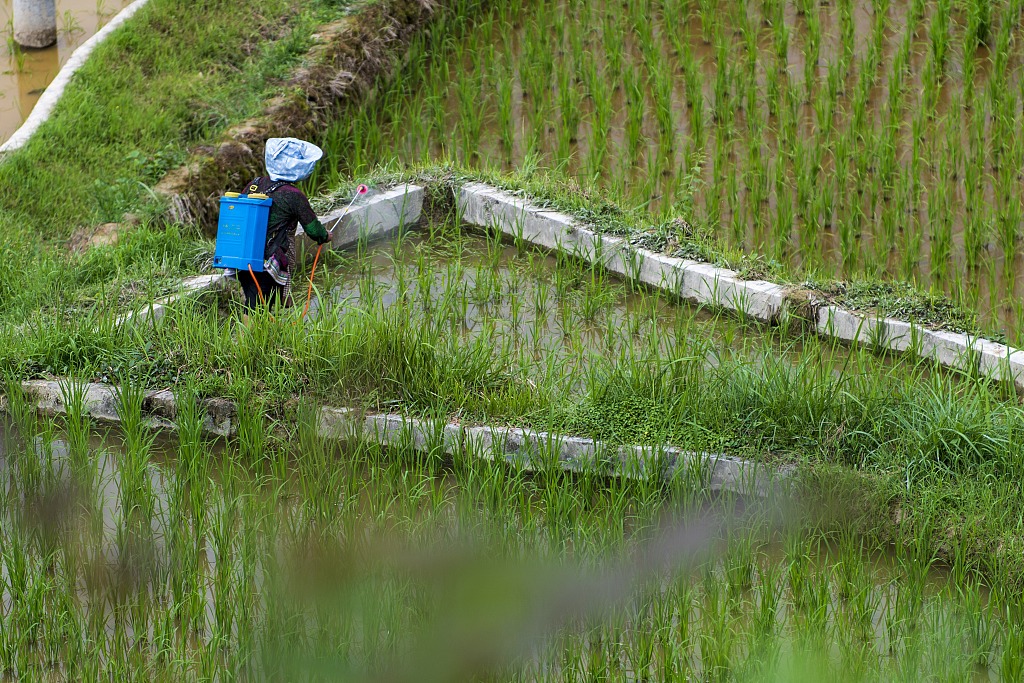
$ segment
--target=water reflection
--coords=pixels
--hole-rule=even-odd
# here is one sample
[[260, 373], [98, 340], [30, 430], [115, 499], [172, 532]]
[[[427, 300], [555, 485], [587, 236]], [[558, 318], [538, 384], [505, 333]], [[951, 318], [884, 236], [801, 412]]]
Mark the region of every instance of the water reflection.
[[0, 50], [0, 143], [14, 133], [33, 109], [42, 93], [77, 47], [83, 43], [133, 0], [57, 0], [58, 41], [53, 47], [38, 50], [17, 48], [13, 41], [13, 15], [12, 0], [0, 0], [0, 19], [4, 26], [4, 43]]

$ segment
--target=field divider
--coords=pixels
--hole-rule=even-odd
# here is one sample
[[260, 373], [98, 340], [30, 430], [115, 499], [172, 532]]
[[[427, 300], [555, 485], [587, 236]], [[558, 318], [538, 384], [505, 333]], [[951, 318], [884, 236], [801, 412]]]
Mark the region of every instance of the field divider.
[[[796, 471], [794, 466], [773, 467], [723, 454], [689, 451], [673, 447], [614, 445], [589, 438], [501, 425], [466, 425], [441, 419], [421, 419], [399, 414], [374, 414], [351, 408], [320, 408], [317, 433], [326, 440], [365, 439], [382, 446], [408, 447], [421, 452], [439, 452], [452, 457], [464, 453], [483, 460], [501, 461], [524, 471], [539, 472], [554, 468], [578, 473], [593, 472], [602, 476], [670, 481], [682, 478], [709, 491], [767, 498]], [[32, 380], [20, 383], [26, 398], [38, 412], [49, 417], [66, 414], [65, 398], [72, 379]], [[118, 387], [103, 383], [82, 383], [84, 413], [100, 423], [120, 424]], [[237, 427], [237, 405], [227, 398], [200, 399], [204, 433], [227, 438], [235, 434]], [[142, 407], [144, 423], [151, 429], [176, 430], [177, 398], [170, 390], [147, 390]], [[6, 410], [6, 397], [0, 397], [0, 410]]]
[[[403, 229], [415, 227], [421, 219], [425, 192], [425, 188], [418, 185], [402, 184], [380, 193], [357, 205], [336, 209], [319, 218], [326, 229], [332, 232], [331, 247], [336, 250], [350, 249], [361, 241], [367, 243], [386, 238]], [[300, 226], [295, 232], [306, 249], [317, 247]]]
[[673, 447], [612, 445], [593, 439], [502, 425], [464, 425], [440, 419], [421, 419], [399, 414], [366, 414], [357, 409], [322, 407], [319, 418], [319, 433], [324, 439], [343, 440], [367, 439], [382, 446], [399, 446], [453, 456], [463, 453], [487, 461], [502, 461], [521, 470], [535, 472], [557, 469], [579, 473], [595, 472], [603, 476], [636, 479], [659, 479], [667, 481], [683, 478], [712, 492], [725, 492], [766, 498], [796, 471], [792, 466], [773, 468], [756, 462], [719, 454], [689, 451]]
[[[65, 398], [67, 394], [66, 388], [76, 380], [63, 379], [59, 380], [32, 380], [21, 382], [21, 388], [27, 399], [39, 413], [50, 417], [67, 413]], [[82, 383], [84, 399], [83, 406], [85, 414], [99, 422], [120, 424], [118, 391], [116, 387], [103, 383]], [[203, 418], [203, 431], [209, 435], [227, 437], [235, 433], [237, 427], [236, 406], [231, 400], [219, 398], [200, 399]], [[145, 424], [150, 428], [174, 430], [177, 413], [177, 399], [171, 390], [152, 390], [145, 393], [142, 409]], [[0, 404], [0, 409], [6, 410], [6, 398]]]
[[496, 230], [510, 238], [551, 250], [558, 250], [622, 276], [662, 290], [689, 302], [726, 309], [764, 324], [775, 324], [794, 310], [812, 310], [811, 326], [818, 335], [850, 344], [865, 344], [884, 351], [913, 354], [954, 370], [1012, 384], [1018, 393], [1024, 392], [1024, 351], [971, 334], [929, 329], [916, 323], [858, 313], [835, 305], [816, 302], [812, 292], [767, 281], [742, 279], [735, 271], [706, 263], [668, 256], [633, 246], [624, 237], [600, 234], [574, 217], [536, 205], [528, 200], [483, 183], [471, 182], [455, 189], [457, 208], [465, 223], [487, 230]]
[[163, 319], [172, 304], [180, 300], [199, 293], [225, 286], [227, 279], [223, 273], [218, 273], [209, 274], [189, 277], [184, 279], [175, 293], [157, 299], [144, 307], [119, 316], [115, 321], [115, 326], [119, 327], [126, 324], [138, 325], [143, 324], [153, 324]]
[[585, 261], [598, 264], [610, 272], [670, 292], [684, 300], [736, 310], [764, 323], [776, 322], [790, 304], [787, 288], [771, 282], [741, 279], [734, 271], [706, 263], [673, 257], [632, 246], [624, 237], [600, 234], [571, 216], [533, 205], [527, 200], [482, 183], [467, 183], [457, 190], [458, 209], [465, 223], [486, 229], [495, 229], [509, 237], [551, 250], [558, 250]]

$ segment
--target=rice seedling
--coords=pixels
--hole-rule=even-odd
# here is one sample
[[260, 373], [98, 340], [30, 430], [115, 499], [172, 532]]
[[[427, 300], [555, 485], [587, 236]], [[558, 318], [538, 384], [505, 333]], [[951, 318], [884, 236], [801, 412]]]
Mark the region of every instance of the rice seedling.
[[59, 29], [61, 33], [68, 37], [84, 32], [80, 22], [71, 10], [65, 10], [60, 16], [60, 25]]
[[[464, 23], [458, 49], [467, 68], [451, 69], [457, 50], [431, 36], [436, 51], [428, 65], [410, 67], [396, 83], [423, 83], [402, 96], [388, 116], [403, 121], [423, 115], [413, 101], [443, 84], [465, 94], [458, 111], [466, 111], [490, 49], [503, 56], [492, 102], [478, 107], [486, 121], [493, 111], [497, 126], [483, 125], [473, 166], [521, 167], [527, 157], [556, 160], [559, 171], [647, 208], [655, 218], [666, 215], [666, 204], [651, 198], [672, 193], [683, 148], [706, 150], [710, 162], [704, 168], [706, 188], [687, 217], [749, 252], [775, 255], [796, 272], [909, 279], [958, 300], [966, 294], [946, 273], [955, 267], [974, 269], [989, 257], [1012, 264], [1014, 214], [989, 213], [983, 197], [1002, 195], [1018, 205], [1019, 189], [998, 171], [1019, 136], [1013, 135], [1022, 81], [1012, 66], [1021, 46], [1012, 39], [1014, 22], [1002, 4], [941, 2], [933, 6], [914, 0], [896, 8], [887, 2], [799, 3], [795, 13], [779, 2], [741, 3], [628, 2], [622, 11], [543, 2], [528, 3], [531, 18], [518, 24], [509, 13], [493, 12]], [[798, 249], [783, 249], [778, 236], [786, 233], [787, 206], [793, 207], [793, 229], [806, 237]], [[754, 149], [762, 159], [777, 159], [776, 184], [764, 193]], [[1015, 297], [1002, 277], [996, 281], [995, 311], [1008, 309]], [[342, 158], [368, 159], [369, 141], [355, 143], [362, 150], [336, 148]], [[531, 93], [521, 108], [513, 105], [513, 92]], [[923, 206], [913, 223], [905, 226], [908, 209]], [[764, 202], [783, 224], [765, 221]], [[416, 125], [403, 127], [402, 136], [418, 135]], [[391, 161], [392, 154], [384, 150], [375, 161]], [[462, 116], [449, 105], [448, 122]], [[995, 317], [991, 329], [1007, 329]], [[645, 156], [646, 172], [634, 171]], [[448, 130], [438, 118], [433, 130]]]

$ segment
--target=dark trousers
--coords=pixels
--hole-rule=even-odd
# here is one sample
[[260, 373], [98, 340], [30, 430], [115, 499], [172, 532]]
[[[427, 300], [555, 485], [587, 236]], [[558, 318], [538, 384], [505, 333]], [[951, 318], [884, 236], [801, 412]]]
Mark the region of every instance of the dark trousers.
[[237, 276], [242, 288], [245, 300], [245, 307], [247, 311], [252, 311], [261, 306], [276, 306], [281, 304], [283, 295], [283, 287], [273, 280], [269, 274], [262, 272], [239, 271]]

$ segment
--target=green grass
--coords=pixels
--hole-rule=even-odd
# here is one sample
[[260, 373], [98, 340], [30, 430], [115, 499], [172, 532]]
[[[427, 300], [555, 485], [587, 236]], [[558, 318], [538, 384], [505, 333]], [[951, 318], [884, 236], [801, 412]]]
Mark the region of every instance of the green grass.
[[55, 317], [77, 317], [84, 314], [114, 316], [146, 305], [152, 300], [177, 289], [183, 277], [196, 274], [206, 269], [212, 259], [212, 245], [198, 236], [194, 230], [173, 225], [158, 227], [149, 223], [123, 230], [116, 244], [94, 247], [79, 253], [64, 253], [41, 244], [25, 243], [18, 234], [1, 238], [10, 258], [0, 274], [0, 319], [18, 325]]
[[[220, 0], [199, 3], [153, 0], [95, 52], [68, 88], [53, 115], [26, 146], [0, 162], [0, 183], [5, 189], [0, 202], [0, 247], [6, 256], [0, 270], [0, 315], [23, 319], [41, 311], [51, 312], [58, 301], [67, 305], [60, 315], [74, 315], [97, 302], [113, 310], [137, 304], [167, 289], [174, 280], [205, 268], [203, 252], [211, 250], [195, 226], [166, 226], [159, 217], [162, 207], [151, 190], [167, 171], [183, 163], [193, 147], [214, 141], [227, 127], [261, 112], [267, 98], [279, 90], [310, 44], [314, 27], [340, 15], [348, 4], [337, 0], [276, 0], [243, 6]], [[77, 231], [87, 235], [93, 227], [106, 222], [121, 222], [126, 213], [133, 213], [142, 226], [125, 228], [126, 236], [115, 248], [94, 249], [84, 256], [67, 253], [66, 242]]]
[[339, 15], [346, 4], [332, 0], [302, 3], [278, 0], [243, 6], [221, 0], [186, 4], [177, 0], [154, 0], [99, 47], [65, 93], [54, 114], [25, 148], [0, 163], [0, 180], [6, 188], [0, 209], [5, 225], [21, 226], [33, 239], [49, 242], [68, 237], [73, 227], [120, 220], [125, 212], [146, 211], [153, 203], [147, 195], [167, 170], [180, 166], [193, 146], [214, 140], [227, 127], [261, 111], [267, 96], [279, 87], [311, 43], [310, 34], [317, 23]]

